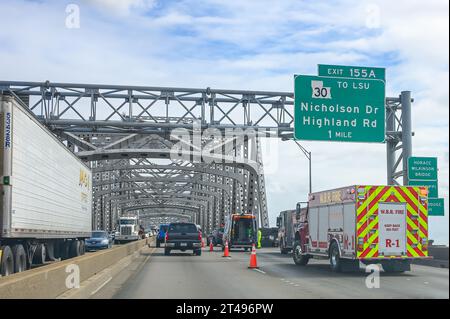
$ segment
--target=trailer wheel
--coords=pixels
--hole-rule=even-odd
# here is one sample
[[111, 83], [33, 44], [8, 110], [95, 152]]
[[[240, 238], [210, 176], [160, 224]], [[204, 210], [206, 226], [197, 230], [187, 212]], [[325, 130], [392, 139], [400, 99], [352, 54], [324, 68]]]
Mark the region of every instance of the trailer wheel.
[[79, 243], [79, 255], [84, 255], [85, 253], [85, 244], [84, 240], [80, 240]]
[[308, 264], [310, 257], [311, 256], [305, 255], [303, 253], [302, 248], [300, 243], [299, 242], [295, 242], [294, 244], [293, 251], [293, 259], [296, 265], [304, 266]]
[[41, 243], [42, 244], [37, 244], [33, 257], [33, 264], [39, 264], [37, 265], [43, 264], [45, 263], [46, 257], [46, 249], [45, 245]]
[[80, 248], [80, 242], [77, 240], [72, 240], [70, 244], [69, 255], [70, 259], [71, 258], [79, 256]]
[[8, 246], [2, 246], [4, 247], [0, 247], [0, 249], [2, 252], [0, 264], [0, 272], [2, 276], [6, 276], [10, 275], [14, 273], [14, 259], [12, 251], [10, 247]]
[[331, 270], [335, 272], [340, 272], [341, 270], [341, 262], [339, 250], [338, 245], [334, 242], [333, 242], [330, 248], [330, 262]]
[[14, 273], [24, 272], [27, 268], [26, 254], [23, 245], [19, 244], [13, 246], [12, 251], [14, 259]]
[[71, 241], [66, 240], [65, 242], [61, 243], [61, 259], [64, 260], [69, 259], [70, 257], [70, 251]]

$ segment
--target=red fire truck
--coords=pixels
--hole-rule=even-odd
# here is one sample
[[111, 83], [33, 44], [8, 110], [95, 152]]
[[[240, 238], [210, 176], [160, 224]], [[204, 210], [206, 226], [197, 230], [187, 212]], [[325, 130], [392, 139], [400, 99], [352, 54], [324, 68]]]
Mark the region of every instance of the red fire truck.
[[343, 271], [359, 269], [359, 263], [368, 264], [381, 264], [385, 272], [398, 272], [409, 271], [411, 259], [428, 258], [428, 191], [427, 187], [405, 186], [387, 186], [355, 185], [337, 189], [310, 194], [309, 202], [297, 203], [296, 215], [297, 225], [294, 237], [293, 254], [294, 262], [298, 265], [306, 265], [310, 258], [326, 258], [330, 260], [330, 264], [333, 271]]

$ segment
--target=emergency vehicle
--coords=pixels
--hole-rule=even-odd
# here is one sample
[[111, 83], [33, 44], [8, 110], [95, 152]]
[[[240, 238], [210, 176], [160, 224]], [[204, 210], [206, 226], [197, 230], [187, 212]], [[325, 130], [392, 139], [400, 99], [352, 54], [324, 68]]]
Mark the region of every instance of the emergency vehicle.
[[227, 216], [226, 218], [223, 236], [223, 246], [227, 241], [229, 249], [234, 248], [244, 248], [245, 250], [249, 250], [252, 248], [252, 244], [257, 244], [257, 223], [256, 216], [252, 214], [231, 214], [231, 216]]
[[359, 270], [359, 263], [368, 264], [381, 264], [385, 272], [400, 272], [409, 271], [412, 259], [428, 258], [428, 188], [413, 186], [387, 186], [355, 185], [342, 188], [310, 194], [308, 202], [298, 203], [296, 210], [297, 228], [295, 232], [295, 241], [293, 247], [293, 257], [295, 264], [305, 266], [311, 258], [328, 258], [333, 271]]

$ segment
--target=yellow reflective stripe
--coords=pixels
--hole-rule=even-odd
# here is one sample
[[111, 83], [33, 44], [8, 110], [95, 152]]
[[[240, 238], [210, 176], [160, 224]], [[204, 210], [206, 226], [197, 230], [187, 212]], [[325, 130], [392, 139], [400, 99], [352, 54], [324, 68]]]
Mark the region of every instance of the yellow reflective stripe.
[[427, 236], [422, 232], [420, 228], [419, 229], [419, 234], [421, 238], [427, 238]]
[[428, 216], [428, 212], [424, 205], [419, 201], [420, 205], [419, 206], [420, 211], [426, 216]]
[[[389, 187], [388, 191], [381, 197], [375, 205], [371, 208], [366, 216], [372, 215], [377, 209], [378, 211], [378, 203], [381, 202], [385, 201], [391, 194], [391, 189], [394, 187]], [[377, 193], [381, 192], [381, 190], [385, 187], [380, 187], [380, 191]]]
[[374, 248], [371, 249], [369, 253], [368, 253], [366, 257], [368, 258], [373, 257], [378, 250], [378, 244], [376, 244]]
[[377, 222], [377, 218], [375, 218], [366, 228], [360, 235], [359, 238], [364, 237], [365, 237], [366, 234], [376, 225], [378, 221]]
[[415, 211], [411, 205], [409, 205], [406, 199], [395, 189], [394, 191], [395, 195], [397, 198], [401, 203], [405, 203], [408, 211], [413, 215], [417, 215], [419, 213]]
[[[402, 190], [408, 197], [416, 206], [419, 206], [419, 202], [417, 198], [413, 196], [413, 194], [409, 191], [408, 187], [402, 186], [404, 187], [401, 187]], [[417, 190], [417, 193], [419, 193], [419, 190]]]
[[[360, 215], [362, 211], [367, 208], [368, 204], [376, 197], [383, 188], [385, 186], [379, 186], [381, 187], [377, 187], [363, 203], [358, 209], [357, 214], [358, 215]], [[367, 190], [366, 191], [367, 193]]]
[[410, 227], [411, 225], [411, 228], [416, 229], [418, 229], [418, 226], [415, 225], [412, 220], [408, 217], [407, 218], [407, 223]]
[[[377, 232], [373, 234], [366, 243], [364, 243], [363, 247], [363, 251], [361, 252], [358, 251], [358, 255], [356, 256], [360, 257], [363, 252], [369, 247], [378, 236], [378, 232]], [[374, 248], [372, 248], [369, 252], [364, 258], [369, 258], [373, 256], [374, 254], [378, 249], [378, 244], [376, 244]]]
[[[402, 189], [414, 203], [418, 208], [418, 210], [422, 211], [422, 213], [426, 214], [426, 210], [419, 199], [413, 196], [413, 194], [409, 191], [408, 187], [402, 187]], [[420, 190], [419, 187], [413, 187], [414, 191], [418, 192], [416, 193], [419, 194], [420, 194]], [[421, 195], [417, 195], [419, 196]]]
[[414, 257], [415, 257], [419, 256], [417, 252], [408, 245], [407, 248], [408, 252]]
[[419, 222], [425, 230], [429, 230], [428, 229], [427, 223], [420, 217], [420, 213], [418, 217]]
[[407, 237], [415, 244], [419, 243], [418, 242], [417, 238], [412, 235], [411, 233], [407, 233]]

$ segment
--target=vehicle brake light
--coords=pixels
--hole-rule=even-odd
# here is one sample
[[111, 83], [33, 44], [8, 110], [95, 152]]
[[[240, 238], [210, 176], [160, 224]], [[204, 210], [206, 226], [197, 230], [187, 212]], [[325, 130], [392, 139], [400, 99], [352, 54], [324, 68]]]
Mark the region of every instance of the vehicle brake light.
[[422, 249], [423, 251], [427, 251], [428, 249], [428, 240], [426, 238], [422, 238]]
[[428, 194], [428, 189], [426, 188], [420, 188], [420, 195], [425, 196], [429, 195]]
[[166, 231], [165, 238], [166, 243], [169, 239], [169, 236], [167, 232]]
[[202, 238], [202, 235], [200, 231], [198, 234], [198, 238], [201, 242]]
[[357, 247], [359, 252], [362, 252], [364, 249], [364, 242], [363, 238], [359, 238], [358, 240], [358, 244]]

